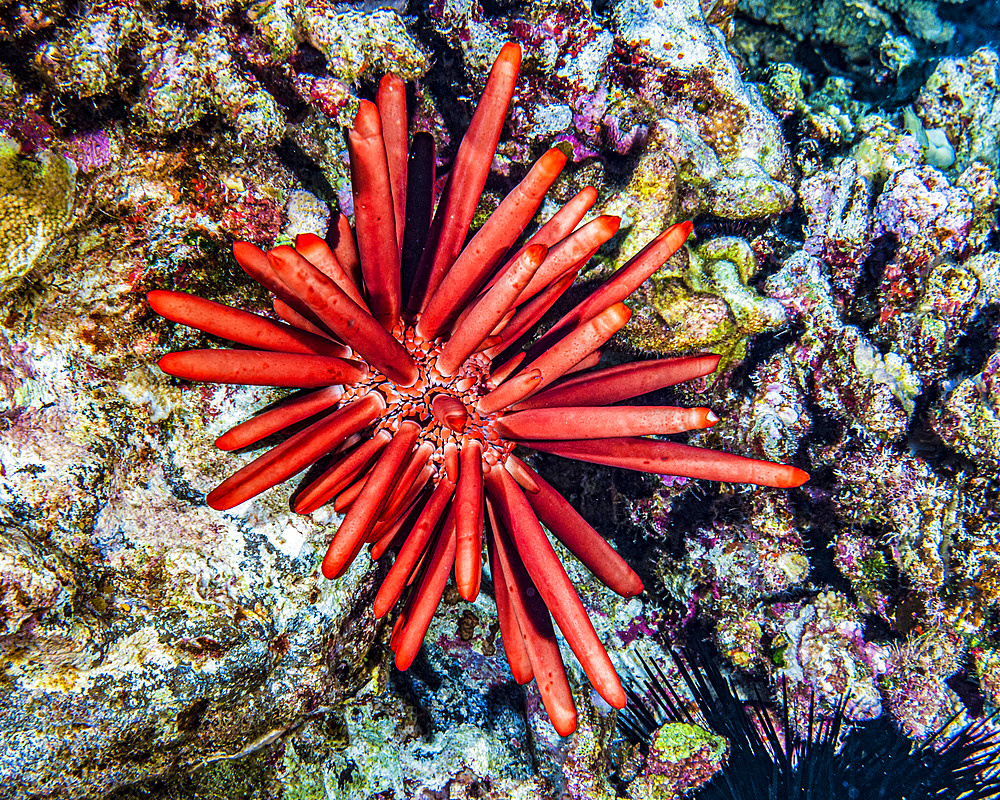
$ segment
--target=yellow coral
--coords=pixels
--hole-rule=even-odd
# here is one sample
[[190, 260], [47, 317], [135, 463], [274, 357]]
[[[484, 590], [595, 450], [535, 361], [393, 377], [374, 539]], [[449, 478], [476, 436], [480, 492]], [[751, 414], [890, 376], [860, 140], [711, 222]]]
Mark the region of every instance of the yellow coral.
[[46, 151], [29, 158], [20, 155], [18, 143], [0, 135], [0, 295], [8, 293], [40, 260], [71, 219], [75, 204], [75, 164], [61, 156]]

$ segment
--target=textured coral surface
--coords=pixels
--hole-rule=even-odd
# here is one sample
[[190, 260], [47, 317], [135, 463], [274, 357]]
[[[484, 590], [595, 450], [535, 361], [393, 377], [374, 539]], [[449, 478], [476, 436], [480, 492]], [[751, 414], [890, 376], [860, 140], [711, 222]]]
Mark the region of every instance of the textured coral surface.
[[220, 514], [204, 498], [249, 453], [221, 454], [211, 442], [287, 390], [179, 382], [155, 368], [162, 353], [218, 346], [213, 338], [155, 317], [144, 296], [166, 287], [267, 314], [271, 298], [231, 258], [235, 240], [268, 249], [332, 229], [355, 208], [344, 132], [387, 69], [406, 80], [410, 127], [436, 139], [439, 191], [502, 42], [520, 42], [525, 64], [472, 228], [476, 230], [546, 148], [559, 147], [569, 161], [536, 218], [541, 223], [588, 184], [599, 190], [593, 215], [620, 214], [622, 223], [566, 295], [575, 304], [672, 221], [692, 218], [696, 235], [628, 301], [632, 320], [604, 352], [606, 364], [708, 351], [722, 357], [718, 372], [655, 396], [656, 405], [712, 407], [722, 420], [687, 443], [807, 467], [813, 480], [792, 492], [644, 475], [537, 454], [527, 459], [640, 574], [647, 591], [629, 599], [608, 593], [558, 542], [555, 547], [616, 669], [626, 677], [637, 654], [660, 662], [671, 641], [705, 635], [742, 687], [828, 713], [845, 694], [849, 719], [883, 716], [917, 739], [956, 713], [964, 720], [1000, 705], [1000, 349], [1000, 254], [996, 253], [1000, 89], [996, 2], [927, 0], [535, 3], [392, 3], [14, 0], [0, 4], [0, 754], [0, 781], [11, 798], [557, 798], [665, 798], [708, 779], [726, 746], [700, 727], [660, 729], [645, 756], [616, 733], [614, 718], [561, 642], [579, 721], [572, 738], [556, 735], [534, 685], [518, 686], [507, 666], [492, 592], [467, 603], [450, 583], [411, 669], [394, 670], [387, 626], [371, 610], [387, 568], [359, 559], [337, 583], [321, 579], [320, 560], [342, 517], [328, 506], [305, 518], [290, 509], [291, 484]]

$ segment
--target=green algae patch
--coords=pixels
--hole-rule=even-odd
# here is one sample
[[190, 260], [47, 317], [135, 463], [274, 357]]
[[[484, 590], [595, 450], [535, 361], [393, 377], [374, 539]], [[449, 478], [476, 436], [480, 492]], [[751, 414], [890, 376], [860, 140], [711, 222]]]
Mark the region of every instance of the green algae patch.
[[695, 725], [674, 722], [663, 725], [653, 736], [643, 773], [629, 785], [629, 793], [634, 798], [665, 800], [680, 797], [688, 790], [703, 785], [721, 768], [728, 750], [728, 743], [724, 738]]

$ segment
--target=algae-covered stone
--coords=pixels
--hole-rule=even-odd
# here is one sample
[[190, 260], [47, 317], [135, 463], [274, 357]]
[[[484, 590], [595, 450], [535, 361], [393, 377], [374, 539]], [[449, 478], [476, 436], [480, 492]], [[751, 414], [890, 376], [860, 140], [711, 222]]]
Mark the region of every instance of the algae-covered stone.
[[629, 795], [636, 800], [678, 798], [685, 792], [704, 783], [721, 768], [728, 746], [725, 739], [698, 726], [685, 723], [673, 722], [662, 726], [653, 736], [644, 772], [628, 786]]
[[117, 79], [121, 52], [131, 38], [141, 30], [140, 15], [133, 3], [107, 3], [100, 0], [83, 6], [81, 15], [75, 18], [69, 26], [62, 29], [58, 37], [41, 48], [36, 57], [36, 64], [58, 91], [76, 94], [83, 98], [105, 93]]
[[60, 611], [69, 607], [75, 595], [75, 588], [70, 572], [58, 560], [46, 556], [21, 532], [12, 527], [6, 527], [0, 541], [0, 640], [13, 635], [53, 611]]
[[730, 361], [742, 359], [749, 336], [778, 328], [786, 323], [786, 315], [778, 302], [759, 296], [748, 284], [758, 270], [755, 254], [745, 240], [734, 237], [719, 237], [687, 251], [671, 261], [635, 293], [639, 301], [630, 327], [626, 329], [635, 344], [645, 349], [667, 352], [712, 351], [723, 355], [722, 370]]
[[430, 63], [421, 45], [409, 32], [405, 23], [398, 13], [390, 9], [380, 9], [371, 12], [351, 11], [340, 13], [317, 4], [304, 10], [300, 18], [300, 29], [305, 40], [325, 54], [334, 67], [333, 71], [342, 81], [353, 82], [366, 75], [374, 76], [392, 72], [408, 81], [424, 75]]
[[996, 133], [1000, 118], [1000, 57], [993, 49], [981, 48], [966, 58], [943, 58], [922, 89], [913, 109], [926, 129], [942, 130], [954, 152], [958, 170], [962, 170], [977, 160], [996, 168], [1000, 162], [1000, 149]]
[[841, 48], [848, 60], [866, 64], [888, 35], [896, 38], [903, 32], [928, 42], [941, 43], [949, 41], [955, 34], [955, 25], [941, 19], [937, 14], [938, 3], [931, 0], [785, 0], [740, 0], [739, 9], [746, 15], [783, 29], [799, 40], [807, 37], [813, 41]]
[[7, 293], [36, 265], [72, 218], [75, 204], [75, 165], [71, 161], [51, 152], [39, 152], [31, 158], [20, 155], [18, 143], [0, 135], [0, 295]]
[[19, 94], [17, 85], [13, 78], [7, 71], [0, 67], [0, 104], [8, 105], [16, 102], [18, 98]]
[[146, 87], [137, 108], [152, 134], [164, 135], [182, 130], [194, 124], [213, 111], [220, 113], [235, 128], [240, 144], [246, 149], [260, 149], [277, 143], [284, 133], [285, 123], [283, 112], [270, 94], [264, 90], [253, 75], [239, 68], [223, 35], [213, 28], [192, 37], [184, 30], [167, 28], [158, 40], [148, 42], [144, 50]]

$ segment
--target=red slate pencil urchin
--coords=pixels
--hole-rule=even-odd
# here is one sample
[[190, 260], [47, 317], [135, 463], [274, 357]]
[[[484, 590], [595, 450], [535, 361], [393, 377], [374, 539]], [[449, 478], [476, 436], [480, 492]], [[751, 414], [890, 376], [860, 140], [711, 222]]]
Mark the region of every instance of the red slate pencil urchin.
[[779, 487], [799, 486], [809, 476], [796, 468], [646, 437], [708, 427], [718, 420], [709, 409], [610, 405], [714, 371], [717, 356], [662, 359], [597, 369], [601, 346], [626, 324], [631, 313], [623, 301], [685, 243], [691, 223], [669, 227], [533, 343], [530, 335], [595, 251], [618, 231], [619, 219], [602, 215], [576, 228], [598, 196], [593, 187], [584, 188], [519, 248], [517, 242], [566, 161], [559, 149], [546, 151], [466, 245], [466, 237], [490, 168], [520, 66], [520, 47], [510, 42], [500, 52], [455, 159], [432, 221], [435, 152], [429, 134], [417, 133], [408, 149], [404, 85], [395, 75], [383, 78], [375, 104], [363, 100], [348, 138], [355, 207], [355, 231], [342, 221], [334, 250], [314, 234], [265, 253], [245, 241], [234, 245], [234, 256], [247, 273], [273, 293], [276, 321], [179, 292], [151, 291], [148, 300], [157, 314], [251, 348], [165, 354], [158, 364], [165, 372], [189, 380], [311, 389], [223, 433], [216, 445], [225, 450], [243, 449], [292, 426], [309, 423], [225, 480], [206, 499], [213, 509], [230, 509], [330, 456], [330, 466], [296, 493], [294, 510], [308, 514], [331, 500], [344, 516], [321, 566], [327, 579], [341, 576], [367, 542], [374, 558], [399, 550], [374, 602], [380, 618], [404, 600], [390, 637], [397, 667], [406, 669], [415, 657], [453, 569], [459, 594], [472, 601], [480, 589], [484, 521], [502, 640], [513, 675], [522, 685], [535, 677], [546, 710], [560, 735], [575, 730], [576, 713], [553, 627], [552, 617], [596, 690], [615, 708], [626, 704], [621, 682], [544, 530], [543, 525], [612, 590], [629, 597], [643, 590], [639, 578], [609, 544], [546, 482], [513, 453], [516, 446], [632, 470]]

